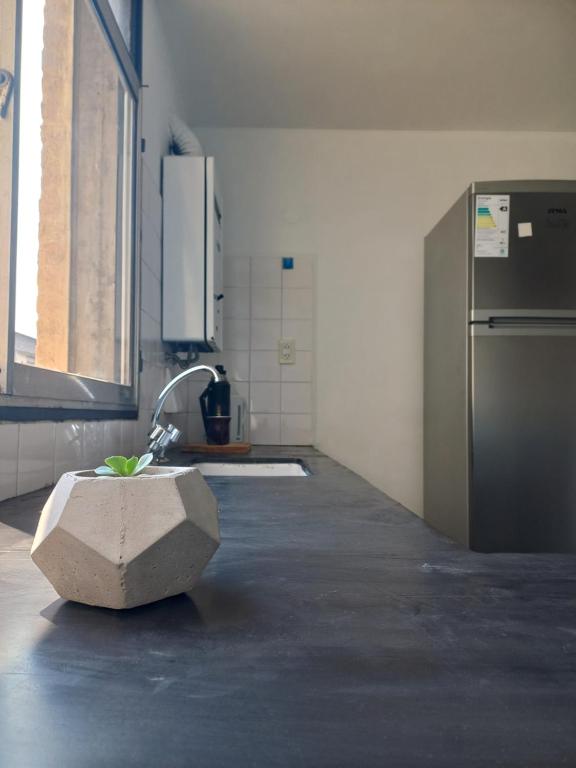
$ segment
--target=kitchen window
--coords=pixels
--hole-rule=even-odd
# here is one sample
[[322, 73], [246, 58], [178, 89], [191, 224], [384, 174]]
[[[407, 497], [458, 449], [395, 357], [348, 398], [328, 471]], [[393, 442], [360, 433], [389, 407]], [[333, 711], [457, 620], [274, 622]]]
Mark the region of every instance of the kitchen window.
[[137, 179], [139, 92], [135, 47], [138, 40], [138, 3], [123, 0], [0, 0], [0, 63], [6, 82], [14, 72], [11, 95], [4, 89], [4, 116], [0, 120], [0, 387], [0, 419], [19, 418], [29, 409], [31, 418], [55, 418], [53, 408], [60, 408], [59, 418], [84, 410], [107, 417], [132, 415], [137, 407], [136, 321]]

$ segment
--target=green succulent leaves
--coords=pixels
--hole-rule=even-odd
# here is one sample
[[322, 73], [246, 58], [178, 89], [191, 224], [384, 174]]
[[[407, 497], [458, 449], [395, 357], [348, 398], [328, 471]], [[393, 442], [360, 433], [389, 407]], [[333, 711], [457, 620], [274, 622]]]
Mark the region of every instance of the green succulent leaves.
[[153, 459], [153, 453], [147, 453], [138, 458], [136, 455], [129, 458], [122, 456], [112, 456], [105, 459], [105, 466], [101, 466], [95, 469], [95, 473], [100, 476], [121, 477], [131, 477], [139, 474], [150, 464]]

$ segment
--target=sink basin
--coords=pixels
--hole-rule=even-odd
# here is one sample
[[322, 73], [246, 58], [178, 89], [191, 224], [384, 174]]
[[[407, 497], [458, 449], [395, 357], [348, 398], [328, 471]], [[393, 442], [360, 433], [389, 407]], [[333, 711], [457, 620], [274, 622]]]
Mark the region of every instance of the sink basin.
[[300, 459], [291, 461], [209, 461], [199, 462], [192, 464], [205, 476], [240, 477], [305, 477], [311, 473]]

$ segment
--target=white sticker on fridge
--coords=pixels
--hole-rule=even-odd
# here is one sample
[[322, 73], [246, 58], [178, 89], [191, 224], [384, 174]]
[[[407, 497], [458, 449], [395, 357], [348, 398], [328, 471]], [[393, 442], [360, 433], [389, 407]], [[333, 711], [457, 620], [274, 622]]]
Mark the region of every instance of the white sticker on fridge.
[[510, 195], [476, 195], [475, 202], [475, 228], [474, 257], [505, 258], [509, 257], [509, 229]]
[[521, 238], [528, 237], [532, 237], [532, 222], [524, 222], [522, 223], [518, 223], [518, 237]]

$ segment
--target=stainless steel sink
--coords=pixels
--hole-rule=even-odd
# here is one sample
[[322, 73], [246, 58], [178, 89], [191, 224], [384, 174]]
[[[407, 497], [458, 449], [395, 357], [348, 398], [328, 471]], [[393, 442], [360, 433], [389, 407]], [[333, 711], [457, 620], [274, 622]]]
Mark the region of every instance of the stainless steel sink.
[[311, 474], [309, 468], [299, 459], [285, 460], [268, 460], [216, 461], [200, 461], [193, 464], [205, 476], [236, 477], [304, 477]]

